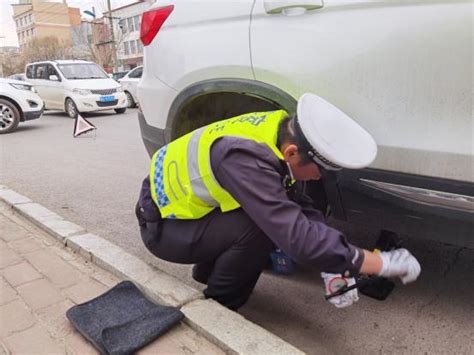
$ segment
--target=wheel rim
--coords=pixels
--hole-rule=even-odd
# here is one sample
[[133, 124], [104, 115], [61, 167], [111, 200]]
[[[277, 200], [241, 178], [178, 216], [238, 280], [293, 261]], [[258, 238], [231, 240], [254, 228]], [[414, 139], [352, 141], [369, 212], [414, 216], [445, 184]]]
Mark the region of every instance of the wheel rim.
[[76, 110], [74, 104], [71, 100], [68, 100], [67, 107], [69, 116], [74, 117], [76, 116]]
[[13, 111], [9, 106], [2, 104], [0, 104], [0, 130], [6, 130], [14, 124], [14, 115]]

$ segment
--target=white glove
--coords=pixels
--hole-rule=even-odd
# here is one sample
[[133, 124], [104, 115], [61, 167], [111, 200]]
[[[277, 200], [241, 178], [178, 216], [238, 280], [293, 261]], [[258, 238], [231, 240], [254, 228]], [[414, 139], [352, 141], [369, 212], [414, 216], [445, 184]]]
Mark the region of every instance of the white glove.
[[[340, 274], [335, 274], [322, 272], [321, 275], [324, 281], [327, 295], [331, 294], [335, 292], [345, 285], [350, 286], [356, 283], [354, 278], [345, 278]], [[359, 300], [357, 288], [340, 295], [331, 298], [327, 300], [336, 307], [341, 308], [347, 307], [351, 305]]]
[[383, 264], [382, 268], [379, 274], [379, 276], [390, 278], [395, 277], [399, 277], [403, 284], [406, 284], [415, 281], [421, 272], [421, 268], [419, 263], [415, 257], [406, 249], [402, 248], [391, 251], [385, 252], [381, 252], [380, 254]]

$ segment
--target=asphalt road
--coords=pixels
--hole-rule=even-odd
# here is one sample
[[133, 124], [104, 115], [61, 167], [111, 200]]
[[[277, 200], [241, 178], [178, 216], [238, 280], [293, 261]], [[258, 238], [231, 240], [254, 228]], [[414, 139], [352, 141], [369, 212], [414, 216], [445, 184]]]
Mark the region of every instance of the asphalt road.
[[[317, 270], [299, 268], [294, 276], [280, 276], [267, 272], [262, 276], [250, 301], [239, 313], [310, 354], [374, 354], [385, 353], [474, 354], [474, 250], [405, 237], [404, 245], [418, 257], [422, 266], [422, 274], [417, 282], [408, 286], [398, 285], [388, 300], [381, 302], [362, 296], [357, 304], [347, 309], [338, 310], [323, 300], [323, 286]], [[98, 129], [92, 138], [72, 138], [74, 121], [61, 113], [47, 113], [41, 119], [21, 124], [15, 133], [0, 136], [0, 182], [41, 204], [70, 220], [111, 241], [193, 286], [202, 288], [190, 278], [190, 266], [172, 264], [155, 259], [141, 244], [133, 211], [143, 177], [147, 174], [149, 159], [142, 144], [135, 110], [128, 110], [126, 114], [105, 113], [91, 114], [86, 116]], [[341, 223], [331, 222], [347, 234], [351, 241], [361, 246], [371, 248], [378, 232]]]

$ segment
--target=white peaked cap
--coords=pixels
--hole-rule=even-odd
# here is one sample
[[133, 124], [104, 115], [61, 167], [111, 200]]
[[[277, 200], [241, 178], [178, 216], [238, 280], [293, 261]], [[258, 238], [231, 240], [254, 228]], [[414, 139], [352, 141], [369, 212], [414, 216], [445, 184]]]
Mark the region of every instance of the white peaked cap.
[[297, 106], [297, 119], [295, 131], [297, 136], [302, 133], [308, 145], [309, 145], [307, 154], [320, 165], [329, 170], [338, 170], [342, 168], [355, 169], [363, 168], [369, 166], [375, 159], [377, 152], [377, 146], [375, 141], [371, 135], [357, 123], [343, 112], [336, 107], [319, 96], [309, 93], [305, 93], [299, 98]]

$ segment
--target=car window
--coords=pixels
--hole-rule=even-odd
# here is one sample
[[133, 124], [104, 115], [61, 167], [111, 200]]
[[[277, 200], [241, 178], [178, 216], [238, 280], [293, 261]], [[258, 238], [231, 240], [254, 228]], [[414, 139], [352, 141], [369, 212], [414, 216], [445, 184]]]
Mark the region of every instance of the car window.
[[53, 65], [49, 64], [47, 66], [47, 73], [48, 71], [47, 76], [47, 77], [49, 81], [49, 76], [54, 75], [55, 75], [59, 78], [57, 79], [60, 80], [60, 77], [58, 73], [54, 67]]
[[64, 64], [58, 65], [59, 69], [66, 78], [71, 80], [82, 79], [100, 79], [109, 78], [107, 74], [95, 63], [80, 63], [78, 64]]
[[34, 77], [34, 65], [29, 65], [28, 67], [27, 65], [26, 73], [26, 77], [30, 79], [33, 79]]
[[141, 68], [137, 68], [132, 72], [129, 74], [129, 78], [141, 78], [143, 69], [141, 66]]
[[125, 76], [128, 76], [128, 78], [134, 78], [135, 71], [138, 69], [133, 69]]
[[48, 80], [47, 68], [47, 64], [37, 64], [35, 67], [35, 71], [34, 75], [35, 79], [39, 79]]

